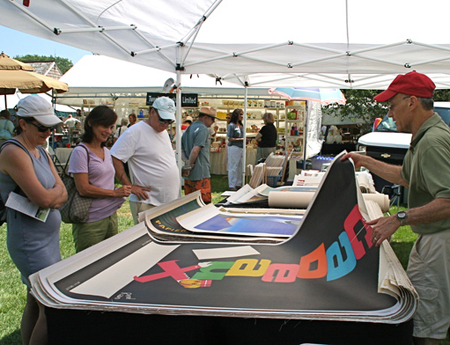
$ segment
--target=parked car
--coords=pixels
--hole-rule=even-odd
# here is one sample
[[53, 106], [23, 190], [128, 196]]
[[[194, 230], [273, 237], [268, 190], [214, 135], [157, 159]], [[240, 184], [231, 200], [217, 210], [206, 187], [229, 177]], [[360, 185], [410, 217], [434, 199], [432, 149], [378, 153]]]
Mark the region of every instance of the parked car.
[[[391, 164], [401, 165], [411, 142], [411, 134], [399, 132], [392, 118], [391, 118], [386, 115], [373, 132], [361, 136], [358, 140], [358, 150], [365, 151], [367, 155], [384, 162]], [[434, 111], [438, 113], [443, 119], [446, 124], [450, 126], [450, 102], [434, 102]], [[390, 185], [391, 184], [375, 175], [373, 175], [376, 190], [381, 192], [386, 185]]]

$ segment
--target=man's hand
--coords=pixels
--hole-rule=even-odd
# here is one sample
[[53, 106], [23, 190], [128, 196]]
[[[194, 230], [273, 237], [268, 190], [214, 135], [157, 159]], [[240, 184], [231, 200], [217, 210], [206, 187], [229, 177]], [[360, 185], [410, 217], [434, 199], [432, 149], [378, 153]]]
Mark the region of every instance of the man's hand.
[[400, 226], [400, 222], [395, 215], [387, 217], [382, 217], [368, 222], [366, 223], [372, 227], [372, 241], [378, 248], [384, 240], [390, 238]]
[[362, 163], [363, 159], [367, 157], [367, 156], [354, 152], [349, 152], [341, 157], [339, 161], [343, 161], [349, 158], [351, 158], [353, 161], [356, 169], [360, 168], [364, 165]]
[[194, 165], [195, 164], [190, 165], [192, 164], [187, 164], [182, 167], [182, 177], [186, 177], [190, 175], [190, 173]]
[[151, 190], [150, 188], [137, 186], [138, 185], [132, 185], [131, 188], [131, 193], [135, 194], [139, 199], [140, 200], [147, 200], [149, 197], [147, 193], [145, 192], [150, 192]]

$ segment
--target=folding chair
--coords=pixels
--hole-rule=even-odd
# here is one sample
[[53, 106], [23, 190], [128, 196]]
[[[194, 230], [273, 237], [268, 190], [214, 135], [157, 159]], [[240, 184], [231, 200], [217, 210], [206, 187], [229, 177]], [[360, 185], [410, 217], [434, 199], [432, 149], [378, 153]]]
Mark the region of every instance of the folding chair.
[[59, 175], [62, 175], [64, 168], [65, 164], [61, 163], [52, 147], [48, 145], [47, 150], [57, 171]]
[[401, 186], [397, 184], [392, 184], [394, 185], [387, 185], [382, 188], [382, 193], [388, 195], [390, 200], [390, 205], [391, 207], [397, 204], [397, 208], [398, 210], [400, 206], [401, 192]]

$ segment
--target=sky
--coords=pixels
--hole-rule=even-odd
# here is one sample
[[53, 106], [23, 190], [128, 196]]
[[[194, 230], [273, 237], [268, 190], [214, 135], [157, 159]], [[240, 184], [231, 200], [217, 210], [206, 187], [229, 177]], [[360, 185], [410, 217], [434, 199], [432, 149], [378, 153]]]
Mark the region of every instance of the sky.
[[80, 60], [85, 55], [92, 54], [90, 52], [49, 40], [44, 39], [2, 26], [0, 26], [0, 49], [6, 54], [11, 57], [27, 55], [29, 54], [34, 55], [56, 56], [69, 59], [74, 64]]

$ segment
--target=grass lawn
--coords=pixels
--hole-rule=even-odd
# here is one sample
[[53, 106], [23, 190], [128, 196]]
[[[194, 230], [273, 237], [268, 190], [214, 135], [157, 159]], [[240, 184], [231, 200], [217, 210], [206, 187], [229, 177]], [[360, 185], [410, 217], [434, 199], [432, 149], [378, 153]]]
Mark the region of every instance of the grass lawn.
[[[25, 303], [26, 293], [26, 288], [21, 282], [19, 273], [10, 259], [6, 246], [6, 225], [0, 226], [0, 345], [21, 345], [20, 328], [20, 322]], [[391, 244], [398, 257], [405, 268], [407, 263], [409, 253], [416, 237], [411, 231], [408, 225], [399, 229], [393, 237]], [[75, 253], [71, 232], [71, 225], [62, 223], [60, 234], [60, 245], [62, 257], [67, 258]], [[227, 189], [228, 181], [224, 176], [217, 175], [212, 177], [211, 181], [213, 196], [213, 204], [221, 200], [220, 194]], [[133, 225], [128, 202], [126, 202], [118, 212], [119, 231], [123, 231]], [[440, 345], [450, 345], [450, 341], [447, 337], [447, 340], [441, 342]], [[390, 209], [393, 213], [397, 212], [397, 207]]]

